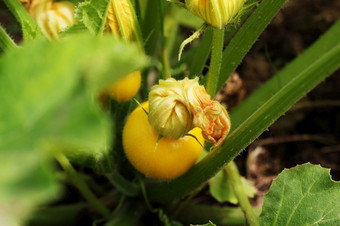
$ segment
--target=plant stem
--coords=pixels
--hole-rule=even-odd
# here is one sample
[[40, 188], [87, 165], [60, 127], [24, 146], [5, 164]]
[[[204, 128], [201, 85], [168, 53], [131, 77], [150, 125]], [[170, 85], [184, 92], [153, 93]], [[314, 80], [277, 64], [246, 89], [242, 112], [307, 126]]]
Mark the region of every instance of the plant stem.
[[61, 167], [66, 171], [71, 178], [74, 184], [80, 191], [84, 197], [90, 204], [90, 205], [98, 211], [101, 215], [105, 217], [109, 215], [110, 211], [102, 204], [92, 192], [81, 177], [78, 174], [64, 154], [63, 154], [59, 152], [55, 154], [55, 156], [56, 160], [60, 163]]
[[112, 184], [120, 191], [125, 195], [128, 196], [132, 197], [138, 195], [140, 192], [140, 187], [126, 180], [117, 172], [114, 172], [110, 174], [106, 174], [107, 177]]
[[245, 214], [246, 218], [247, 221], [250, 226], [258, 226], [259, 224], [257, 219], [248, 199], [247, 195], [245, 194], [243, 186], [238, 169], [234, 161], [231, 161], [224, 169], [227, 174], [228, 178], [229, 180], [230, 178], [230, 183], [232, 184], [232, 188], [238, 200], [239, 204], [241, 208]]
[[42, 36], [42, 34], [40, 30], [37, 25], [30, 16], [29, 14], [19, 1], [9, 0], [4, 0], [5, 3], [11, 12], [20, 24], [21, 24], [23, 36], [24, 40], [32, 40], [38, 37]]
[[170, 65], [169, 63], [167, 50], [165, 46], [164, 45], [162, 52], [163, 69], [163, 75], [164, 79], [172, 78], [171, 77]]
[[13, 40], [10, 37], [6, 32], [4, 28], [1, 25], [0, 28], [0, 49], [2, 49], [4, 51], [16, 48], [17, 47]]
[[211, 56], [209, 72], [208, 71], [206, 86], [207, 93], [213, 98], [215, 95], [217, 87], [217, 84], [219, 80], [220, 68], [221, 70], [222, 55], [224, 40], [224, 30], [222, 29], [213, 28], [213, 41], [212, 52]]

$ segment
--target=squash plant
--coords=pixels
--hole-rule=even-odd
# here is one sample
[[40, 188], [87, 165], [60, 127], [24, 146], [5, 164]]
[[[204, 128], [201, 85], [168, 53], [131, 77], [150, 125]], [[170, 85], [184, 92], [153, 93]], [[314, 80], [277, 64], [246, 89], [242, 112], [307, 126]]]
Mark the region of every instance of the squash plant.
[[[158, 84], [160, 79], [169, 79], [175, 75], [178, 82], [187, 75], [191, 79], [198, 78], [209, 96], [213, 98], [240, 63], [261, 33], [287, 0], [237, 1], [212, 0], [208, 2], [195, 0], [84, 0], [57, 1], [47, 0], [4, 0], [5, 5], [21, 27], [23, 40], [19, 44], [14, 42], [4, 26], [0, 26], [0, 161], [0, 225], [73, 225], [90, 223], [96, 225], [133, 225], [152, 224], [181, 225], [188, 222], [193, 224], [222, 225], [336, 225], [340, 224], [340, 184], [331, 180], [328, 170], [316, 165], [306, 164], [283, 171], [273, 183], [265, 198], [262, 210], [252, 208], [247, 197], [253, 186], [242, 180], [233, 159], [296, 102], [333, 72], [340, 67], [340, 21], [338, 21], [313, 44], [234, 109], [223, 119], [230, 122], [224, 140], [212, 147], [196, 130], [190, 135], [192, 115], [188, 114], [183, 122], [185, 130], [179, 130], [185, 142], [172, 140], [156, 133], [146, 119], [149, 110], [147, 104], [137, 105], [148, 100], [149, 84]], [[218, 177], [217, 186], [229, 185], [222, 192], [231, 194], [237, 207], [223, 207], [198, 205], [191, 202], [192, 198], [202, 190], [210, 179]], [[179, 26], [188, 26], [194, 33], [191, 37], [180, 36]], [[172, 158], [171, 148], [183, 144], [176, 158]], [[67, 189], [73, 196], [69, 198], [65, 191], [66, 183], [77, 189]], [[200, 44], [193, 48], [188, 44], [195, 39]], [[179, 123], [170, 124], [169, 129], [178, 130]], [[209, 70], [205, 73], [206, 60], [210, 57]], [[203, 147], [205, 154], [194, 164]], [[171, 60], [174, 56], [181, 59], [176, 64]], [[170, 159], [174, 159], [166, 168], [164, 163]], [[162, 115], [171, 111], [166, 109], [162, 109]], [[136, 107], [139, 115], [132, 113]], [[156, 154], [151, 161], [147, 157]], [[169, 98], [178, 94], [174, 91]]]

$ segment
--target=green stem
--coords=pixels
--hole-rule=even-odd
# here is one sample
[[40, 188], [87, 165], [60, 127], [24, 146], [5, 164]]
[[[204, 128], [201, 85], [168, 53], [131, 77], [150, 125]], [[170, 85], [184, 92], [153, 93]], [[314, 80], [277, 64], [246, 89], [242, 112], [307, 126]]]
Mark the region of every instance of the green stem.
[[107, 177], [112, 184], [120, 191], [125, 195], [131, 197], [133, 197], [139, 194], [140, 192], [140, 187], [126, 180], [117, 172], [114, 172], [110, 174], [106, 174]]
[[217, 86], [217, 84], [219, 80], [220, 68], [221, 70], [222, 55], [224, 40], [224, 30], [222, 29], [213, 28], [213, 42], [211, 58], [209, 71], [207, 76], [206, 89], [208, 93], [211, 97], [214, 97], [216, 92]]
[[19, 23], [21, 24], [23, 35], [24, 40], [31, 40], [36, 38], [42, 36], [42, 34], [36, 23], [35, 23], [26, 10], [21, 4], [18, 0], [4, 0], [5, 3], [12, 13]]
[[153, 209], [153, 208], [148, 198], [148, 197], [145, 186], [143, 181], [139, 176], [138, 179], [139, 180], [142, 193], [144, 200], [150, 212], [155, 213], [158, 211], [155, 209]]
[[55, 154], [55, 156], [56, 160], [60, 163], [61, 167], [66, 171], [71, 178], [74, 184], [80, 191], [84, 197], [90, 204], [90, 205], [98, 211], [101, 215], [105, 217], [109, 215], [110, 211], [102, 204], [92, 192], [81, 177], [80, 177], [67, 158], [60, 152]]
[[165, 36], [164, 26], [165, 16], [164, 10], [165, 10], [164, 2], [162, 1], [160, 1], [160, 18], [161, 22], [160, 26], [161, 32], [161, 39], [162, 55], [163, 73], [163, 78], [166, 79], [171, 78], [170, 64], [168, 58], [168, 54], [166, 46], [167, 39]]
[[227, 174], [229, 180], [232, 185], [233, 192], [234, 192], [236, 196], [240, 206], [242, 210], [245, 214], [246, 218], [247, 221], [250, 226], [258, 226], [259, 224], [256, 216], [251, 206], [247, 196], [244, 191], [243, 185], [241, 179], [238, 169], [234, 161], [231, 161], [224, 169]]
[[169, 65], [168, 55], [166, 47], [163, 47], [162, 55], [163, 67], [163, 75], [164, 79], [166, 79], [171, 78], [170, 63]]
[[16, 48], [17, 47], [13, 40], [10, 37], [6, 32], [4, 28], [1, 25], [0, 27], [0, 50], [1, 48], [4, 52], [5, 51]]

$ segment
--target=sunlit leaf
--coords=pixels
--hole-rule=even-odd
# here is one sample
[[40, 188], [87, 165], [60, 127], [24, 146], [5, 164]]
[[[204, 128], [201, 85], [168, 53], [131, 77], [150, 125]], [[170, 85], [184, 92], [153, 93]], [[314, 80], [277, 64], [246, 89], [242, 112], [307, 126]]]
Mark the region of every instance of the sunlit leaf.
[[264, 197], [263, 209], [260, 218], [261, 225], [340, 225], [340, 183], [331, 180], [329, 170], [318, 165], [304, 164], [288, 170], [284, 170], [272, 184], [269, 191]]

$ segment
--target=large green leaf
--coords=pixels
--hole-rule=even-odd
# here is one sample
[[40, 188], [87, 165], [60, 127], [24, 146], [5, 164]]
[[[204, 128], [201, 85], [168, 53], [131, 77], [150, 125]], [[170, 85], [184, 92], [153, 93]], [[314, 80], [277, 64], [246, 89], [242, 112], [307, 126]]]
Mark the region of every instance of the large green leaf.
[[262, 212], [260, 216], [261, 225], [340, 225], [340, 183], [331, 180], [329, 170], [325, 169], [318, 165], [304, 164], [291, 169], [285, 170], [275, 179], [271, 186], [269, 191], [264, 197], [264, 202]]
[[0, 59], [0, 101], [2, 105], [0, 115], [3, 120], [0, 123], [0, 148], [5, 148], [7, 144], [15, 142], [22, 133], [29, 140], [38, 140], [42, 137], [55, 140], [60, 139], [59, 145], [69, 138], [76, 143], [80, 140], [86, 148], [80, 148], [85, 156], [76, 155], [80, 158], [88, 155], [99, 157], [92, 149], [106, 149], [107, 141], [107, 134], [109, 129], [108, 118], [98, 108], [94, 94], [101, 90], [118, 78], [145, 65], [146, 61], [134, 45], [129, 45], [115, 40], [110, 37], [98, 38], [86, 36], [76, 36], [66, 40], [52, 43], [45, 41], [36, 41], [25, 45], [22, 49], [10, 52]]
[[45, 40], [36, 40], [32, 42], [27, 42], [22, 48], [9, 51], [0, 58], [0, 161], [0, 204], [1, 224], [10, 225], [20, 222], [33, 207], [58, 195], [54, 172], [49, 161], [52, 153], [45, 150], [55, 150], [62, 151], [73, 162], [102, 170], [107, 169], [111, 166], [107, 148], [112, 136], [110, 132], [111, 127], [108, 115], [100, 110], [97, 101], [98, 91], [125, 74], [139, 69], [147, 63], [146, 59], [139, 51], [136, 46], [118, 41], [110, 37], [73, 36], [59, 42], [49, 42]]

